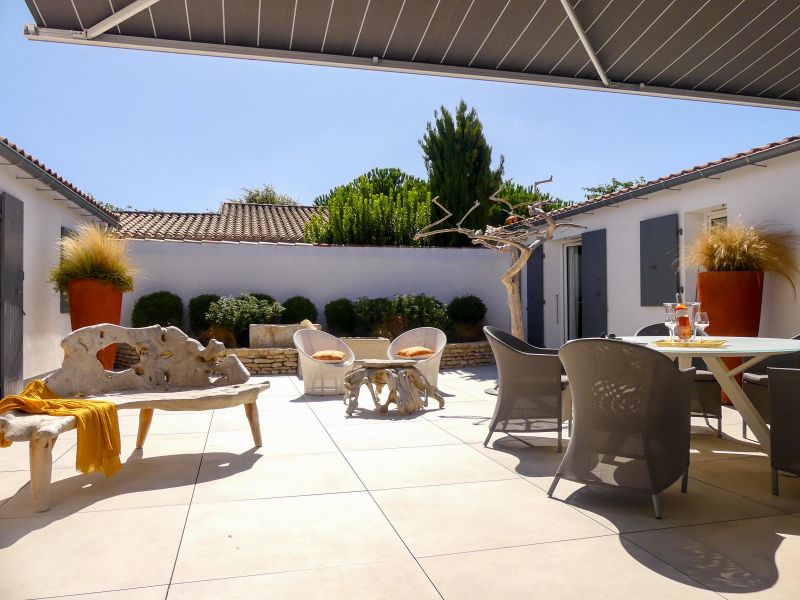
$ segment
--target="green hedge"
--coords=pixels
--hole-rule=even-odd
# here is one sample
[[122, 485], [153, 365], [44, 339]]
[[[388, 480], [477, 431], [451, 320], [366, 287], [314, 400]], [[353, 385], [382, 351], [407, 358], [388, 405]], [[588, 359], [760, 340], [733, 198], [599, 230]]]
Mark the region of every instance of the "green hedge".
[[478, 297], [473, 294], [454, 298], [447, 306], [447, 312], [449, 317], [453, 322], [462, 323], [473, 324], [482, 322], [485, 317], [487, 310], [485, 303]]
[[281, 323], [286, 324], [294, 324], [299, 323], [305, 319], [309, 320], [313, 323], [317, 321], [318, 313], [317, 308], [308, 298], [298, 295], [288, 299], [283, 303], [284, 311], [281, 315]]
[[351, 336], [355, 334], [355, 328], [356, 318], [354, 304], [351, 300], [344, 298], [339, 298], [326, 304], [324, 308], [324, 312], [328, 331], [334, 335], [339, 336]]
[[154, 325], [182, 327], [184, 307], [181, 298], [172, 292], [162, 291], [141, 296], [134, 305], [131, 317], [133, 327], [144, 327]]
[[201, 294], [190, 299], [188, 305], [188, 312], [190, 328], [193, 334], [198, 334], [206, 330], [210, 327], [211, 323], [206, 317], [211, 304], [221, 298], [216, 294]]
[[257, 324], [274, 323], [283, 311], [283, 306], [276, 302], [257, 297], [253, 294], [243, 294], [238, 297], [229, 296], [221, 298], [210, 305], [206, 317], [210, 323], [220, 325], [233, 333], [236, 337], [239, 344], [243, 346], [249, 346], [249, 324]]

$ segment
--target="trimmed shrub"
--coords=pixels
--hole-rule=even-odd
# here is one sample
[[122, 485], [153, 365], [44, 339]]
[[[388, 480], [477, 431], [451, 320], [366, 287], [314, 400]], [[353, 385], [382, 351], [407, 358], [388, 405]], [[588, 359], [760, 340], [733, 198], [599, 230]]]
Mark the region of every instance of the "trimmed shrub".
[[445, 305], [436, 299], [424, 294], [397, 295], [394, 300], [395, 313], [401, 317], [403, 321], [402, 325], [406, 329], [421, 327], [435, 327], [441, 329], [446, 329], [448, 325], [448, 317]]
[[208, 329], [212, 323], [206, 318], [210, 305], [214, 302], [220, 299], [220, 296], [215, 294], [201, 294], [190, 299], [188, 305], [189, 326], [193, 334], [198, 334]]
[[330, 333], [337, 336], [350, 336], [354, 334], [356, 318], [355, 314], [354, 303], [348, 299], [344, 298], [340, 298], [327, 303], [324, 308], [324, 311], [327, 327]]
[[219, 325], [232, 332], [241, 346], [249, 346], [249, 325], [271, 323], [275, 321], [283, 311], [283, 307], [279, 303], [259, 298], [252, 294], [243, 294], [238, 297], [228, 296], [211, 303], [206, 317], [210, 323]]
[[482, 322], [485, 317], [487, 310], [485, 303], [478, 297], [473, 294], [454, 298], [447, 306], [447, 312], [450, 319], [454, 322], [459, 323], [474, 324]]
[[[252, 292], [247, 293], [259, 300], [267, 301], [271, 303], [277, 303], [279, 304], [275, 298], [268, 294], [264, 293]], [[277, 324], [280, 320], [280, 315], [275, 315], [267, 321], [261, 321], [260, 324]]]
[[317, 308], [308, 298], [298, 295], [288, 299], [283, 303], [284, 311], [281, 315], [281, 323], [286, 324], [294, 324], [299, 323], [306, 318], [313, 323], [317, 321], [318, 313]]
[[396, 314], [394, 302], [387, 298], [373, 298], [361, 297], [354, 303], [355, 323], [355, 334], [361, 336], [381, 336], [390, 335], [387, 327], [389, 319]]
[[136, 327], [144, 327], [154, 325], [182, 327], [184, 307], [181, 298], [175, 294], [167, 291], [161, 291], [141, 296], [134, 305], [131, 317], [132, 325]]

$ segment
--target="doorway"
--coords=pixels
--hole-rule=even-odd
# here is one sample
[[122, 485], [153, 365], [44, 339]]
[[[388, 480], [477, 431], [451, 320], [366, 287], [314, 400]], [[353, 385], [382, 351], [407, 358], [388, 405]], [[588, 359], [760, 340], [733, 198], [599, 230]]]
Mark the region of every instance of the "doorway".
[[582, 296], [580, 270], [582, 247], [579, 243], [565, 246], [565, 305], [564, 309], [565, 319], [565, 336], [566, 340], [582, 338]]

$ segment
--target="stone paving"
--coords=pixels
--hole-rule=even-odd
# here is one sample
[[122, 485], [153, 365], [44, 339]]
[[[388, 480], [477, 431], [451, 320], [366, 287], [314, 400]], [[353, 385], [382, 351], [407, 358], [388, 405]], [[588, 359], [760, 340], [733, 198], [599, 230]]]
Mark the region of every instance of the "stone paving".
[[700, 419], [694, 422], [689, 494], [680, 494], [677, 485], [663, 495], [664, 520], [653, 519], [649, 497], [587, 488], [562, 480], [554, 500], [544, 494], [560, 459], [551, 434], [528, 437], [532, 447], [499, 433], [487, 449], [482, 446], [495, 399], [483, 392], [496, 375], [492, 366], [443, 373], [439, 382], [448, 404], [408, 418], [363, 411], [348, 419], [340, 398], [303, 397], [302, 384], [295, 376], [268, 377], [273, 387], [258, 400], [265, 446], [255, 451], [242, 409], [156, 415], [143, 453], [134, 451], [137, 415], [121, 416], [124, 469], [112, 478], [75, 472], [75, 433], [63, 435], [55, 449], [53, 508], [45, 514], [33, 513], [28, 486], [27, 445], [0, 449], [0, 598], [6, 599], [60, 597], [108, 600], [297, 598], [352, 599], [636, 598], [799, 598], [800, 587], [800, 479], [781, 476], [782, 496], [771, 496], [768, 460], [754, 443], [741, 440], [741, 421], [734, 410], [724, 409], [725, 438], [719, 441]]

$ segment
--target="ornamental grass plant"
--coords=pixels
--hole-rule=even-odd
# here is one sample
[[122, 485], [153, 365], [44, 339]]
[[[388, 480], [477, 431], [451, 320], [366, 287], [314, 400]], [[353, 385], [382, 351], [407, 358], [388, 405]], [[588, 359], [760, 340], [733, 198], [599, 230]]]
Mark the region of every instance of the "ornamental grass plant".
[[798, 265], [797, 251], [799, 236], [793, 232], [761, 226], [757, 227], [738, 222], [731, 224], [714, 226], [704, 230], [692, 246], [688, 255], [688, 263], [710, 272], [731, 271], [757, 271], [772, 272], [786, 279], [796, 293], [795, 279], [800, 273]]
[[80, 225], [74, 234], [63, 237], [59, 243], [61, 258], [59, 264], [50, 271], [49, 280], [60, 293], [66, 291], [70, 281], [86, 278], [96, 279], [112, 284], [122, 292], [131, 292], [134, 288], [134, 277], [136, 273], [128, 253], [127, 240], [121, 238], [109, 229], [93, 223]]

